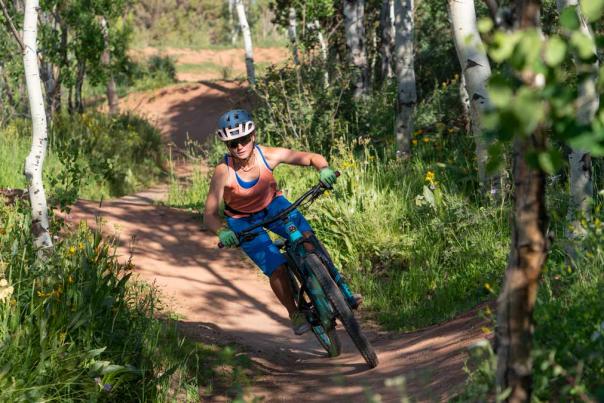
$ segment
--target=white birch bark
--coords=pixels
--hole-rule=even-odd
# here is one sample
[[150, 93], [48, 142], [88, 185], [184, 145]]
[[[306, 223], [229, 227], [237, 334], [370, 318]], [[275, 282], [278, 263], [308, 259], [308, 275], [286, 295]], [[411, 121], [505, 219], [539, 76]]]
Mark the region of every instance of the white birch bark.
[[110, 115], [116, 115], [119, 111], [119, 97], [118, 99], [116, 84], [110, 68], [111, 58], [110, 51], [109, 30], [106, 18], [103, 15], [100, 19], [101, 27], [104, 43], [104, 49], [100, 60], [107, 70], [108, 77], [107, 78], [107, 88], [106, 88], [109, 111]]
[[24, 173], [28, 182], [28, 190], [32, 212], [32, 234], [34, 238], [34, 245], [38, 250], [40, 255], [47, 249], [53, 247], [49, 229], [48, 209], [42, 179], [42, 171], [48, 143], [47, 124], [40, 78], [37, 54], [37, 31], [39, 0], [26, 0], [25, 5], [23, 33], [23, 40], [25, 47], [23, 56], [26, 82], [33, 128], [32, 143], [30, 152], [26, 159]]
[[398, 87], [397, 98], [397, 110], [395, 127], [395, 131], [397, 146], [397, 157], [406, 159], [410, 157], [411, 152], [410, 145], [412, 135], [414, 127], [414, 115], [417, 99], [414, 66], [414, 4], [413, 0], [395, 0], [395, 56], [396, 74]]
[[466, 88], [470, 101], [470, 112], [472, 133], [475, 140], [479, 179], [482, 188], [490, 193], [491, 197], [498, 199], [501, 195], [501, 177], [500, 173], [487, 174], [486, 168], [488, 157], [488, 142], [483, 138], [482, 116], [491, 106], [486, 84], [491, 74], [490, 64], [480, 37], [477, 28], [474, 0], [448, 0], [449, 12], [453, 30], [456, 50], [466, 84]]
[[290, 7], [289, 9], [288, 22], [289, 20], [288, 29], [288, 34], [290, 42], [292, 48], [292, 52], [293, 60], [295, 65], [299, 65], [299, 61], [297, 44], [296, 23], [297, 25], [296, 15], [296, 11], [294, 7]]
[[[592, 169], [591, 154], [573, 148], [569, 156], [570, 176], [570, 201], [567, 213], [567, 218], [572, 227], [566, 229], [566, 237], [571, 239], [583, 237], [587, 232], [581, 223], [581, 218], [589, 218], [591, 214], [590, 209], [593, 196]], [[597, 86], [599, 63], [597, 59], [591, 64], [586, 64], [577, 59], [575, 61], [577, 72], [584, 75], [578, 79], [577, 119], [580, 124], [589, 125], [593, 119], [599, 107], [599, 96], [597, 90]], [[593, 39], [593, 34], [580, 10], [578, 0], [557, 0], [557, 5], [560, 12], [566, 7], [575, 6], [581, 24], [580, 28], [582, 33]], [[595, 46], [593, 52], [597, 55]]]
[[381, 64], [380, 73], [382, 81], [387, 78], [389, 79], [393, 77], [392, 58], [393, 58], [394, 38], [395, 33], [394, 26], [394, 0], [383, 0], [380, 16], [380, 26], [381, 42], [380, 46]]
[[236, 0], [236, 8], [239, 20], [241, 30], [243, 35], [245, 52], [245, 56], [247, 75], [248, 80], [251, 85], [255, 85], [255, 70], [253, 56], [253, 51], [251, 34], [249, 26], [247, 20], [244, 5], [242, 0]]
[[368, 62], [365, 42], [364, 15], [364, 0], [344, 0], [343, 5], [344, 20], [347, 46], [349, 50], [349, 57], [354, 70], [354, 98], [357, 99], [369, 93], [369, 66]]

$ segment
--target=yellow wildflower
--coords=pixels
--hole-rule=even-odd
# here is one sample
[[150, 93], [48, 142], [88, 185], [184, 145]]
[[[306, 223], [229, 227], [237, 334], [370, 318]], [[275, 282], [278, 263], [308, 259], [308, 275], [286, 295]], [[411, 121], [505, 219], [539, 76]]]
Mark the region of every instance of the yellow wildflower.
[[429, 137], [425, 137], [422, 139], [424, 143], [429, 143], [431, 141]]
[[487, 335], [491, 333], [492, 331], [491, 329], [485, 326], [481, 327], [482, 332]]
[[491, 293], [494, 293], [494, 291], [492, 287], [489, 283], [485, 283], [484, 286], [485, 289]]
[[69, 255], [74, 255], [76, 252], [76, 248], [74, 246], [70, 246], [68, 252]]
[[69, 284], [73, 284], [75, 281], [72, 275], [69, 275], [67, 280]]
[[432, 171], [428, 171], [426, 174], [425, 179], [430, 185], [434, 186], [438, 183], [437, 182], [435, 179], [435, 173]]
[[415, 139], [412, 139], [411, 143], [413, 144], [411, 145], [417, 145], [418, 143], [419, 142]]
[[81, 242], [79, 242], [78, 247], [81, 251], [82, 250], [84, 249], [84, 244]]

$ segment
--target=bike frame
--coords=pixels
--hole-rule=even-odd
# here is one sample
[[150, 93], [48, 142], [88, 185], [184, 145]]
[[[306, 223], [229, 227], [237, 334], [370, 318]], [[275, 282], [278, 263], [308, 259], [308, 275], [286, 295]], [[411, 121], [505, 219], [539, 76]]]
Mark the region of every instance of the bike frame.
[[[307, 238], [300, 231], [290, 218], [290, 213], [306, 201], [310, 204], [332, 187], [320, 183], [311, 188], [287, 208], [277, 214], [262, 221], [250, 227], [236, 235], [241, 242], [249, 241], [258, 235], [252, 231], [260, 227], [265, 227], [279, 220], [283, 221], [288, 236], [282, 243], [278, 245], [287, 259], [290, 275], [294, 275], [300, 285], [298, 292], [294, 299], [300, 310], [312, 313], [306, 317], [313, 326], [321, 325], [327, 330], [335, 326], [335, 314], [333, 308], [325, 298], [320, 287], [305, 265], [304, 261], [308, 253], [315, 253], [329, 270], [332, 277], [338, 284], [343, 283], [342, 278], [324, 249], [314, 234]], [[307, 302], [304, 297], [305, 293], [313, 297], [312, 301], [321, 305], [315, 307], [317, 312], [312, 312], [313, 306]], [[312, 252], [306, 250], [304, 246], [305, 242], [310, 242], [313, 246]], [[320, 324], [315, 320], [319, 318]]]

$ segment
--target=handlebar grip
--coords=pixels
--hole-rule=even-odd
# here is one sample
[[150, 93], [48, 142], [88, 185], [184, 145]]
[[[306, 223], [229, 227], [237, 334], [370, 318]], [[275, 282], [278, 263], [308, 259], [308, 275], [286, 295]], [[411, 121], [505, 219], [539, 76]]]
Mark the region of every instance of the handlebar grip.
[[338, 178], [341, 174], [340, 171], [335, 171], [336, 178], [337, 176]]
[[224, 248], [224, 244], [221, 242], [219, 242], [217, 246], [219, 246], [217, 247], [221, 249]]

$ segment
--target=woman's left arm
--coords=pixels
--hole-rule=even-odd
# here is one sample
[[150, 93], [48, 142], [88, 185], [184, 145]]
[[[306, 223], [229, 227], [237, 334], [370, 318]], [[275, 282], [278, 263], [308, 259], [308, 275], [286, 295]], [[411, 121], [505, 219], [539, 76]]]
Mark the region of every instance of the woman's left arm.
[[262, 147], [262, 150], [268, 163], [273, 170], [276, 166], [282, 163], [301, 166], [311, 166], [319, 171], [324, 168], [329, 166], [327, 160], [321, 155], [316, 153], [293, 150], [284, 148], [272, 147]]

